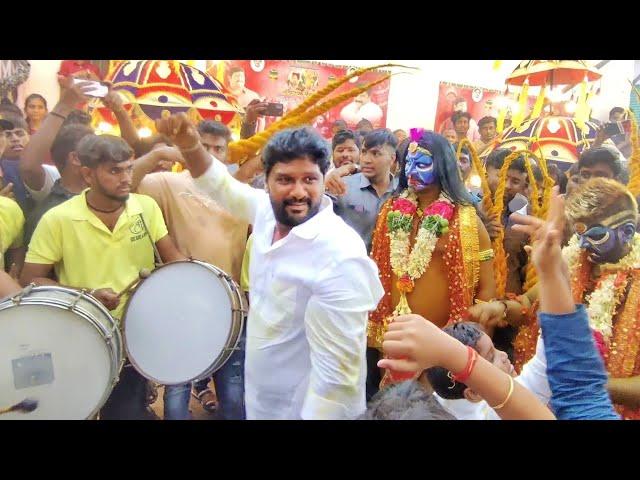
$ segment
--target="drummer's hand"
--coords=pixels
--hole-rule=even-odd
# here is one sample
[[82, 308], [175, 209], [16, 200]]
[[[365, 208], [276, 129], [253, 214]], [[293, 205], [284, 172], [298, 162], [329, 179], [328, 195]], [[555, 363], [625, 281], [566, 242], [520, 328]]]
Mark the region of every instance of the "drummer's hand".
[[110, 288], [104, 288], [102, 289], [98, 289], [93, 292], [93, 296], [101, 302], [108, 310], [112, 310], [116, 309], [118, 305], [120, 300], [116, 292], [115, 292]]
[[156, 128], [158, 133], [166, 136], [177, 146], [182, 149], [190, 149], [200, 142], [200, 138], [195, 126], [188, 118], [186, 114], [182, 112], [174, 115], [169, 114], [169, 112], [165, 110], [162, 115], [162, 119], [156, 120]]

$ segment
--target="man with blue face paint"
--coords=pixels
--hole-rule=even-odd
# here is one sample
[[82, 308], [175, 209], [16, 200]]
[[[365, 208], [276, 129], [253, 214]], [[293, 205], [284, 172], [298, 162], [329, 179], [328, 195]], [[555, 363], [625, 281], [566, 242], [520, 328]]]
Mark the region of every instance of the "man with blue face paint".
[[[477, 301], [489, 301], [495, 297], [495, 284], [493, 274], [493, 254], [489, 237], [483, 224], [477, 215], [468, 191], [464, 185], [454, 150], [451, 145], [443, 136], [420, 129], [412, 129], [410, 133], [411, 141], [398, 156], [399, 166], [398, 187], [392, 197], [382, 207], [374, 230], [371, 256], [378, 266], [380, 278], [385, 289], [385, 295], [375, 311], [370, 314], [368, 332], [368, 347], [381, 349], [381, 337], [394, 317], [407, 309], [428, 319], [440, 327], [462, 319], [467, 309]], [[381, 385], [399, 380], [386, 375]]]
[[[637, 202], [626, 187], [613, 179], [592, 178], [566, 199], [565, 212], [575, 235], [562, 252], [570, 267], [567, 274], [571, 280], [574, 302], [585, 304], [596, 343], [602, 355], [609, 375], [608, 390], [618, 412], [626, 419], [640, 419], [640, 351], [637, 338], [640, 333], [638, 318], [640, 310], [640, 235], [636, 231], [638, 216]], [[519, 325], [523, 320], [522, 311], [531, 307], [538, 298], [537, 286], [514, 300], [497, 301], [474, 307], [471, 313], [472, 320], [484, 319], [480, 323], [489, 325], [505, 318], [511, 325]]]

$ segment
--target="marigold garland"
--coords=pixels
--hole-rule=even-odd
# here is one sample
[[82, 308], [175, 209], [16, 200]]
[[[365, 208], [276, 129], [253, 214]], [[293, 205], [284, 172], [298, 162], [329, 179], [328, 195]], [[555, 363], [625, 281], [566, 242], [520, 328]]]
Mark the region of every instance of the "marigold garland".
[[[640, 233], [634, 236], [631, 252], [617, 263], [601, 265], [601, 276], [596, 280], [594, 290], [588, 295], [584, 295], [591, 283], [591, 272], [593, 265], [587, 258], [588, 252], [579, 248], [577, 237], [573, 238], [563, 252], [570, 269], [574, 301], [586, 303], [590, 324], [593, 330], [597, 345], [603, 354], [608, 372], [613, 378], [627, 378], [640, 374], [640, 363], [638, 357], [640, 346]], [[616, 404], [617, 411], [626, 419], [640, 419], [640, 409], [634, 409]]]
[[[629, 174], [629, 181], [627, 186], [631, 193], [637, 198], [640, 194], [640, 143], [637, 120], [632, 110], [628, 110], [628, 114], [631, 124], [631, 130], [630, 137], [632, 148], [632, 152], [628, 162]], [[640, 95], [637, 90], [638, 89], [633, 88], [639, 100], [640, 100]]]

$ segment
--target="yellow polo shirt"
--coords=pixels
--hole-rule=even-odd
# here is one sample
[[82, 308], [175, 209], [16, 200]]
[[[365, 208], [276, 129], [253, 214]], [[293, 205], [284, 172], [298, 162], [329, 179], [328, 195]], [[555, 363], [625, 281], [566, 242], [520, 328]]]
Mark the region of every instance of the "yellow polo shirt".
[[[39, 222], [32, 237], [26, 257], [26, 262], [40, 264], [53, 264], [59, 281], [63, 285], [72, 287], [93, 289], [110, 288], [118, 294], [139, 275], [139, 271], [144, 268], [153, 270], [155, 266], [153, 249], [140, 218], [142, 214], [154, 244], [168, 234], [159, 206], [152, 198], [145, 195], [131, 194], [124, 209], [112, 233], [88, 207], [86, 201], [86, 190], [82, 193], [48, 211]], [[119, 306], [110, 313], [117, 319], [121, 318], [128, 295], [121, 297]]]
[[23, 241], [25, 218], [20, 206], [13, 200], [4, 196], [0, 196], [0, 270], [5, 270], [4, 257], [8, 249], [23, 247]]

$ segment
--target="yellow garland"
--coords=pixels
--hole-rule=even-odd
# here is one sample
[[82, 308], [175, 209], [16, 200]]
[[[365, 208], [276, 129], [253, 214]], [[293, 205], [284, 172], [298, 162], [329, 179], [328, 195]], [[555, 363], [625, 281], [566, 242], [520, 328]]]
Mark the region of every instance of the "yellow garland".
[[391, 67], [401, 67], [405, 68], [416, 69], [416, 67], [411, 67], [395, 64], [383, 64], [370, 67], [361, 68], [356, 70], [350, 74], [327, 84], [324, 88], [318, 91], [303, 101], [300, 105], [279, 120], [289, 119], [302, 113], [317, 102], [327, 96], [339, 87], [351, 79], [372, 70]]
[[481, 181], [481, 187], [483, 195], [481, 204], [485, 212], [491, 212], [493, 208], [493, 202], [490, 188], [488, 182], [486, 168], [480, 159], [477, 151], [469, 139], [465, 137], [459, 142], [456, 154], [457, 158], [460, 158], [462, 149], [466, 146], [468, 149], [471, 155], [472, 164]]
[[519, 127], [526, 116], [528, 96], [529, 83], [528, 78], [523, 83], [518, 102], [519, 107], [519, 111], [513, 116], [512, 121], [512, 125], [515, 129]]
[[[640, 195], [640, 141], [638, 133], [638, 127], [637, 120], [632, 110], [629, 110], [629, 117], [631, 124], [631, 129], [630, 138], [632, 146], [632, 152], [628, 162], [630, 179], [627, 186], [631, 193], [636, 197]], [[634, 90], [640, 101], [640, 95], [636, 89]]]
[[267, 129], [252, 136], [252, 137], [235, 142], [229, 143], [229, 155], [230, 163], [237, 163], [241, 165], [247, 160], [257, 155], [259, 150], [265, 145], [272, 135], [279, 131], [307, 123], [315, 117], [323, 113], [346, 100], [354, 97], [378, 84], [388, 80], [393, 74], [389, 74], [381, 79], [369, 83], [361, 87], [355, 88], [343, 94], [326, 101], [303, 113], [294, 117], [276, 122]]
[[531, 114], [531, 118], [534, 119], [540, 116], [541, 113], [544, 106], [544, 102], [546, 95], [546, 91], [547, 87], [546, 82], [541, 88], [541, 89]]
[[[499, 174], [499, 180], [494, 197], [492, 213], [501, 218], [504, 208], [504, 198], [507, 172], [512, 162], [523, 154], [534, 199], [531, 203], [534, 216], [545, 219], [548, 211], [553, 181], [549, 176], [545, 160], [529, 150], [512, 151], [506, 158]], [[506, 255], [504, 248], [504, 229], [501, 228], [497, 237], [493, 242], [493, 248], [495, 253], [494, 270], [496, 281], [496, 291], [498, 298], [504, 297], [506, 289], [507, 270]], [[542, 203], [540, 206], [537, 201], [538, 187], [528, 157], [534, 158], [543, 173], [543, 183], [544, 187]], [[527, 278], [524, 289], [528, 291], [527, 284], [531, 287], [535, 284], [535, 271], [532, 266], [528, 265], [527, 270]]]

